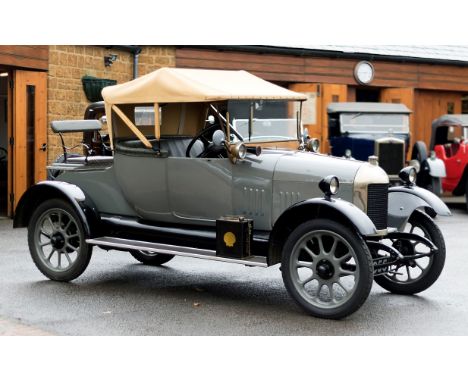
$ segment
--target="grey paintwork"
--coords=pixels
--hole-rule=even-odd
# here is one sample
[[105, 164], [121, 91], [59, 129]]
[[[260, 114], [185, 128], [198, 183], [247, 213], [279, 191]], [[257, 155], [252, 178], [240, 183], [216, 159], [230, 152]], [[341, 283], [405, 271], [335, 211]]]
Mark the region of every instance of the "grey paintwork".
[[395, 227], [402, 231], [412, 213], [417, 209], [431, 208], [436, 214], [444, 216], [451, 216], [451, 213], [447, 206], [435, 195], [429, 191], [416, 186], [398, 186], [389, 189], [389, 197], [388, 204], [389, 208], [388, 213], [388, 225], [391, 227]]
[[335, 197], [350, 201], [353, 201], [353, 181], [358, 170], [364, 162], [354, 161], [318, 154], [298, 152], [290, 152], [284, 154], [279, 160], [274, 173], [273, 200], [273, 216], [272, 223], [291, 205], [300, 201], [322, 196], [323, 194], [318, 187], [318, 183], [324, 178], [329, 175], [334, 175], [338, 177], [340, 181], [340, 187], [339, 192]]
[[170, 223], [184, 223], [204, 225], [214, 225], [218, 218], [225, 215], [243, 215], [254, 220], [255, 228], [259, 230], [271, 230], [278, 217], [288, 208], [295, 203], [324, 195], [319, 189], [318, 184], [325, 176], [333, 174], [339, 177], [341, 183], [340, 192], [337, 196], [349, 201], [353, 199], [352, 183], [356, 172], [363, 163], [316, 154], [274, 150], [265, 150], [261, 156], [248, 155], [246, 159], [233, 164], [226, 158], [196, 158], [137, 156], [128, 155], [116, 151], [114, 163], [117, 184], [131, 207], [141, 218]]
[[375, 113], [398, 114], [408, 114], [412, 111], [402, 104], [385, 103], [369, 102], [336, 102], [334, 103], [330, 103], [327, 108], [327, 113]]
[[434, 120], [431, 125], [433, 130], [438, 128], [439, 127], [444, 126], [457, 125], [464, 126], [468, 126], [468, 114], [446, 114]]
[[[170, 223], [183, 223], [212, 226], [219, 217], [226, 215], [243, 215], [253, 219], [257, 230], [270, 231], [285, 211], [302, 203], [313, 203], [312, 199], [323, 197], [317, 183], [328, 175], [336, 175], [340, 180], [340, 189], [335, 198], [357, 203], [356, 185], [364, 183], [382, 183], [382, 170], [365, 162], [355, 161], [307, 152], [266, 150], [259, 156], [248, 154], [246, 159], [233, 164], [228, 158], [189, 158], [158, 156], [150, 152], [140, 155], [131, 154], [116, 150], [113, 165], [108, 163], [102, 166], [91, 166], [74, 171], [64, 171], [55, 182], [45, 182], [61, 190], [76, 203], [83, 198], [96, 206], [98, 213], [142, 218], [148, 220]], [[419, 188], [393, 187], [389, 194], [389, 226], [401, 229], [413, 211], [419, 208], [432, 208], [437, 214], [446, 215], [451, 213], [439, 198], [427, 191]], [[336, 206], [364, 235], [374, 234], [377, 230], [364, 212], [360, 215], [353, 212], [338, 202]], [[17, 208], [20, 212], [25, 199], [33, 199], [36, 188], [32, 188], [24, 197]], [[365, 201], [353, 206], [353, 210], [366, 210]]]
[[95, 120], [67, 120], [65, 121], [52, 121], [51, 126], [52, 130], [56, 133], [64, 133], [81, 132], [100, 131], [102, 127], [101, 121]]
[[86, 192], [86, 196], [93, 201], [100, 213], [103, 213], [126, 216], [136, 216], [137, 214], [127, 201], [116, 179], [114, 166], [106, 167], [89, 167], [93, 170], [85, 171], [64, 171], [57, 179], [61, 181], [70, 183], [79, 187]]

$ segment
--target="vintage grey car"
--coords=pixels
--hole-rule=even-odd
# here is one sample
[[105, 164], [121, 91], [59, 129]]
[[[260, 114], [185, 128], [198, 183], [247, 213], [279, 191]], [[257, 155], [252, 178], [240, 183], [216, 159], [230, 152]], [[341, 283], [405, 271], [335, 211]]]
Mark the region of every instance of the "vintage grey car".
[[[374, 281], [393, 293], [413, 294], [425, 290], [437, 280], [444, 266], [445, 248], [443, 236], [434, 222], [426, 213], [449, 215], [450, 211], [435, 195], [414, 185], [416, 173], [413, 167], [404, 168], [400, 174], [404, 186], [390, 188], [387, 173], [373, 162], [353, 161], [301, 150], [291, 151], [259, 148], [245, 145], [260, 127], [264, 135], [281, 123], [298, 137], [302, 137], [301, 110], [305, 96], [270, 83], [244, 71], [228, 71], [163, 68], [130, 82], [105, 88], [103, 94], [113, 156], [87, 156], [66, 158], [64, 163], [56, 163], [49, 167], [60, 172], [55, 180], [42, 182], [30, 188], [19, 202], [14, 219], [14, 227], [28, 227], [28, 240], [32, 259], [43, 274], [52, 280], [69, 281], [81, 275], [89, 263], [94, 245], [109, 250], [127, 251], [144, 264], [160, 266], [177, 255], [263, 267], [279, 264], [287, 290], [299, 305], [314, 316], [337, 319], [353, 313], [366, 301]], [[52, 122], [52, 129], [60, 134], [72, 131], [96, 131], [102, 128], [100, 120]], [[233, 127], [246, 123], [242, 134]]]

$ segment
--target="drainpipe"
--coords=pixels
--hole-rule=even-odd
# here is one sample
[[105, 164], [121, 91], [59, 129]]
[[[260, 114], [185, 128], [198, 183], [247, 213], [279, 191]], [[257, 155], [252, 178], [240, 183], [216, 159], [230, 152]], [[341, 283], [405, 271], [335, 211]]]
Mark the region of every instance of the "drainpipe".
[[138, 76], [138, 59], [142, 49], [140, 46], [136, 45], [108, 45], [103, 48], [110, 49], [132, 53], [133, 57], [133, 79], [137, 78]]
[[[133, 53], [133, 79], [136, 79], [138, 76], [138, 63], [139, 53], [140, 52], [136, 53], [137, 52]], [[141, 49], [140, 50], [141, 52]]]

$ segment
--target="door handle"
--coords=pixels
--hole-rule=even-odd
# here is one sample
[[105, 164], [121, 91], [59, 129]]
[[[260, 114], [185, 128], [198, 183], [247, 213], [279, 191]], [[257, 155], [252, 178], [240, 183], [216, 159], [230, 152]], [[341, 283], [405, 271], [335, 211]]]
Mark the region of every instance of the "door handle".
[[43, 143], [41, 147], [38, 149], [45, 152], [47, 149], [47, 143]]

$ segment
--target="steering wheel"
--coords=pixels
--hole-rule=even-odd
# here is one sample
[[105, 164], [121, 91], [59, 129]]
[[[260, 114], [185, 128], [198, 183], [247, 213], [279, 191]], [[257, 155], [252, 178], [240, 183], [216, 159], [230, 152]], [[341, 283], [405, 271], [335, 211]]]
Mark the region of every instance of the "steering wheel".
[[6, 160], [8, 153], [6, 149], [2, 147], [0, 147], [0, 161], [2, 161]]
[[203, 130], [192, 139], [188, 146], [186, 150], [186, 157], [191, 157], [190, 153], [193, 147], [196, 142], [201, 141], [204, 147], [203, 151], [195, 157], [199, 158], [216, 157], [220, 155], [225, 149], [225, 147], [221, 145], [217, 145], [207, 138], [208, 135], [212, 137], [216, 130], [220, 130], [222, 131], [219, 124], [214, 124]]

